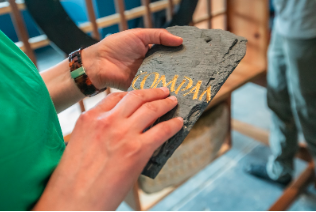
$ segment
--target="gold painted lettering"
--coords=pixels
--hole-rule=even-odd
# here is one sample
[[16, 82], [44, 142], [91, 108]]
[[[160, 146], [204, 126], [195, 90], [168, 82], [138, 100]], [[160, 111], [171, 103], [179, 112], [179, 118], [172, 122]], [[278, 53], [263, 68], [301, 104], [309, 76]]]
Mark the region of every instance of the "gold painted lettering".
[[193, 98], [193, 100], [198, 98], [198, 95], [200, 87], [202, 83], [202, 81], [198, 81], [196, 85], [188, 92], [183, 95], [184, 96], [188, 95], [188, 94], [192, 93], [194, 94], [192, 100]]
[[179, 76], [180, 75], [175, 75], [172, 80], [167, 83], [166, 84], [166, 80], [165, 75], [162, 75], [158, 81], [152, 88], [157, 88], [158, 85], [161, 81], [163, 86], [164, 87], [168, 87], [171, 83], [170, 92], [173, 92], [175, 89], [175, 85]]
[[156, 84], [156, 80], [157, 81], [159, 77], [159, 73], [157, 72], [152, 72], [154, 73], [147, 74], [144, 78], [140, 84], [140, 89], [143, 89], [146, 81], [149, 76], [153, 74], [155, 75], [155, 78], [151, 86], [152, 87]]
[[207, 89], [203, 91], [199, 98], [200, 101], [204, 100], [203, 99], [203, 97], [206, 93], [206, 102], [208, 103], [211, 99], [211, 86], [210, 86], [206, 88]]
[[190, 78], [185, 76], [183, 80], [178, 87], [175, 92], [175, 94], [179, 94], [178, 93], [183, 85], [184, 85], [185, 82], [188, 81], [188, 85], [186, 87], [181, 90], [184, 91], [188, 89], [192, 86], [193, 82], [194, 81]]
[[[163, 87], [168, 87], [170, 84], [170, 92], [175, 92], [173, 93], [178, 94], [180, 90], [183, 91], [190, 89], [187, 93], [183, 94], [183, 96], [187, 96], [187, 95], [192, 93], [193, 95], [192, 100], [197, 99], [197, 98], [201, 101], [203, 101], [204, 95], [206, 95], [205, 100], [208, 104], [211, 100], [211, 86], [209, 86], [202, 92], [200, 96], [199, 97], [199, 92], [202, 81], [198, 81], [196, 85], [192, 88], [193, 82], [193, 81], [190, 77], [184, 76], [184, 78], [175, 91], [175, 88], [177, 80], [179, 77], [179, 75], [175, 75], [171, 81], [167, 82], [166, 83], [166, 79], [165, 75], [162, 75], [159, 79], [159, 75], [160, 76], [158, 72], [148, 73], [149, 72], [145, 72], [140, 74], [135, 77], [132, 83], [132, 87], [135, 91], [139, 89], [135, 87], [138, 79], [143, 75], [145, 75], [140, 84], [140, 89], [143, 89], [148, 78], [150, 76], [153, 74], [155, 77], [153, 82], [150, 87], [151, 88], [157, 88], [157, 87], [161, 82]], [[186, 82], [187, 82], [186, 88], [182, 88]]]
[[178, 87], [175, 92], [175, 94], [178, 94], [179, 91], [183, 85], [186, 81], [186, 79], [183, 79], [183, 80]]
[[147, 72], [143, 72], [145, 73], [142, 73], [136, 76], [134, 79], [132, 83], [132, 87], [134, 90], [138, 90], [139, 89], [135, 87], [135, 84], [140, 76], [146, 74], [147, 74]]
[[186, 87], [181, 90], [183, 91], [188, 90], [192, 85], [193, 84], [193, 80], [190, 78], [185, 76], [183, 77], [189, 81], [187, 86]]

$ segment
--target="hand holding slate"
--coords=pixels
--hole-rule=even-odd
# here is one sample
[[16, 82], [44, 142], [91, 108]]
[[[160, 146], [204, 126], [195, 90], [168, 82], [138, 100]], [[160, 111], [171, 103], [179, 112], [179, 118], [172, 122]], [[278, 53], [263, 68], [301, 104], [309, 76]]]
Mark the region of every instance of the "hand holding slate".
[[172, 118], [180, 116], [184, 119], [184, 127], [174, 136], [157, 149], [146, 166], [142, 173], [148, 177], [155, 178], [168, 159], [182, 142], [189, 132], [194, 124], [229, 76], [244, 56], [246, 52], [246, 39], [223, 30], [215, 29], [207, 30], [189, 26], [174, 26], [166, 29], [171, 33], [183, 38], [183, 45], [176, 47], [168, 47], [161, 45], [154, 45], [148, 52], [144, 61], [135, 77], [129, 90], [145, 89], [149, 88], [166, 87], [170, 88], [170, 95], [176, 96], [178, 100], [178, 106], [157, 120], [154, 125]]

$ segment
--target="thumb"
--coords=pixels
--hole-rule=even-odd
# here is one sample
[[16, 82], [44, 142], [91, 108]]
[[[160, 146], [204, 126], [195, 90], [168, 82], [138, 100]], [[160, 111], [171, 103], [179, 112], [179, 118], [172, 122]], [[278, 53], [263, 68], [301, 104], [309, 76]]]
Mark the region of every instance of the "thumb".
[[167, 46], [178, 46], [182, 44], [183, 43], [183, 39], [180, 37], [174, 35], [169, 32], [165, 29], [141, 29], [139, 30], [138, 30], [137, 34], [142, 41], [143, 41], [144, 45], [153, 44], [161, 44]]

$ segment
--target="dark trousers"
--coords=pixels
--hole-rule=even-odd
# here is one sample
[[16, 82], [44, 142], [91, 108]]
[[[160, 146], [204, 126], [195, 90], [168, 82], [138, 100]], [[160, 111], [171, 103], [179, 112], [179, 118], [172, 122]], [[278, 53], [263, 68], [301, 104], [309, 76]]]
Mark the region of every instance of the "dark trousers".
[[267, 165], [267, 169], [269, 176], [273, 179], [279, 179], [287, 175], [292, 175], [293, 171], [293, 161], [298, 148], [298, 127], [301, 126], [303, 134], [308, 145], [310, 153], [312, 154], [315, 162], [316, 154], [316, 38], [310, 39], [292, 39], [284, 37], [273, 30], [272, 37], [268, 52], [268, 89], [267, 93], [268, 101], [268, 105], [272, 112], [272, 124], [270, 138], [270, 143], [272, 154]]

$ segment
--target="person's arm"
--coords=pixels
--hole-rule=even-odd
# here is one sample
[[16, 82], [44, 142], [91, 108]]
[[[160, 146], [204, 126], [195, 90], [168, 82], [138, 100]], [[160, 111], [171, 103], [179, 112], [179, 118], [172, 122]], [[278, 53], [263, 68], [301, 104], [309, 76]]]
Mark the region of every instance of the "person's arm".
[[[158, 124], [148, 130], [144, 131], [160, 117], [172, 109], [177, 105], [176, 97], [169, 97], [169, 89], [163, 88], [140, 90], [110, 94], [96, 106], [90, 110], [82, 114], [78, 120], [61, 160], [51, 177], [41, 197], [33, 209], [36, 210], [115, 210], [130, 190], [153, 153], [162, 144], [177, 133], [183, 126], [183, 118], [175, 118]], [[148, 49], [148, 44], [153, 43], [176, 46], [182, 44], [182, 39], [174, 36], [163, 30], [145, 29], [147, 30], [129, 30], [109, 37], [97, 44], [84, 50], [83, 62], [88, 75], [97, 88], [108, 86], [123, 89], [128, 88]], [[48, 87], [53, 100], [59, 111], [83, 97], [70, 77], [66, 61], [43, 73], [43, 77]]]
[[89, 211], [96, 210], [115, 210], [124, 199], [128, 192], [132, 187], [154, 151], [167, 140], [177, 133], [183, 126], [183, 118], [175, 118], [158, 124], [145, 132], [143, 131], [150, 126], [160, 117], [172, 109], [178, 104], [175, 96], [169, 97], [169, 89], [164, 87], [158, 89], [137, 90], [127, 93], [114, 93], [109, 95], [94, 108], [82, 114], [77, 122], [68, 144], [60, 162], [49, 181], [47, 186], [43, 194], [35, 206], [34, 210], [48, 211], [59, 210], [85, 210]]
[[[125, 90], [129, 87], [149, 48], [149, 44], [162, 44], [168, 46], [179, 46], [182, 42], [182, 38], [175, 36], [163, 29], [134, 29], [111, 35], [107, 37], [98, 43], [87, 48], [82, 51], [82, 60], [86, 73], [96, 88], [101, 89], [107, 86]], [[42, 73], [42, 77], [48, 89], [55, 106], [57, 113], [67, 108], [85, 97], [80, 91], [71, 77], [68, 64], [68, 60], [64, 60], [64, 61]]]

